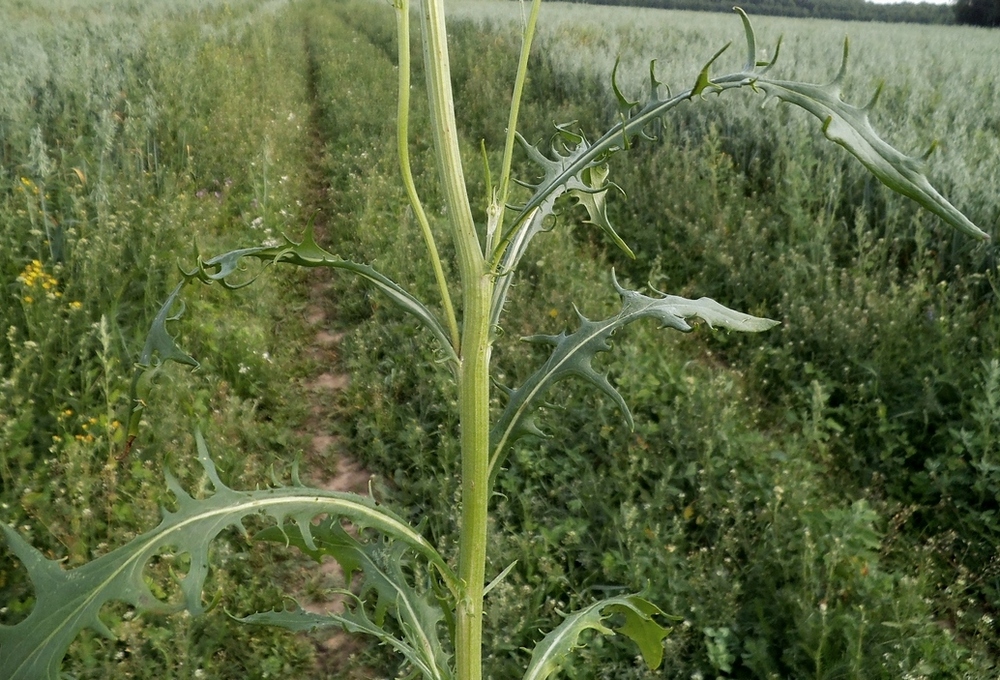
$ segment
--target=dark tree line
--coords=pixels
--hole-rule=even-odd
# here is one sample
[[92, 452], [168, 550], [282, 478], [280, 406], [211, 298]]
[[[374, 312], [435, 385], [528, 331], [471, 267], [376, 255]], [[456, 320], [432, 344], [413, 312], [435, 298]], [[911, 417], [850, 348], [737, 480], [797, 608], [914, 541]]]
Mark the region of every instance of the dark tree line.
[[1000, 0], [957, 0], [955, 7], [956, 20], [960, 23], [992, 27], [1000, 26]]

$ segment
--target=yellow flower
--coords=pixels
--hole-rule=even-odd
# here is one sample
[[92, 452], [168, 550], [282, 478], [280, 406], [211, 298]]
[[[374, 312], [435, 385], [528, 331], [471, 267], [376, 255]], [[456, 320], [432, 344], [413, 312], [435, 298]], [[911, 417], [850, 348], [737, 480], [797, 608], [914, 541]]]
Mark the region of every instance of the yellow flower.
[[82, 309], [83, 304], [79, 301], [71, 301], [69, 304], [69, 308], [73, 310], [78, 310]]
[[22, 298], [24, 302], [28, 304], [32, 304], [35, 300], [30, 296], [25, 296]]
[[[40, 283], [42, 288], [46, 291], [49, 291], [58, 285], [58, 280], [54, 277], [44, 272], [42, 262], [36, 259], [31, 261], [17, 278], [16, 280], [29, 288], [33, 288]], [[61, 293], [56, 293], [57, 298]]]

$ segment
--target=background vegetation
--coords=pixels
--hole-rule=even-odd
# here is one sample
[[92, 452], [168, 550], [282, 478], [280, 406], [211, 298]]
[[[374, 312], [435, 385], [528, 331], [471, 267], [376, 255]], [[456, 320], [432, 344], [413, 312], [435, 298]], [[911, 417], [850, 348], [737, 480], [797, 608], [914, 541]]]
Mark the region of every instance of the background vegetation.
[[[992, 16], [995, 0], [964, 0], [956, 5], [948, 3], [940, 4], [925, 2], [900, 2], [877, 4], [868, 0], [748, 0], [742, 7], [753, 15], [760, 15], [857, 21], [930, 24], [947, 24], [958, 23], [980, 25], [995, 25], [982, 20], [987, 16]], [[575, 0], [589, 4], [632, 7], [647, 7], [659, 9], [703, 11], [729, 13], [732, 5], [718, 0]]]
[[[609, 265], [623, 278], [783, 320], [778, 330], [749, 338], [707, 332], [673, 338], [646, 326], [629, 331], [605, 366], [636, 413], [636, 432], [595, 395], [565, 386], [566, 413], [543, 424], [556, 437], [519, 444], [499, 498], [492, 571], [520, 562], [493, 594], [488, 653], [495, 678], [517, 677], [536, 633], [600, 593], [643, 589], [677, 620], [662, 677], [814, 678], [995, 677], [1000, 642], [993, 622], [1000, 604], [1000, 363], [996, 247], [977, 248], [865, 176], [804, 117], [740, 97], [694, 104], [611, 169], [631, 197], [613, 202], [612, 218], [640, 258], [629, 262], [599, 239], [575, 235], [571, 208], [513, 300], [499, 356], [505, 373], [519, 376], [531, 346], [516, 341], [524, 334], [560, 331], [575, 320], [573, 305], [592, 318], [613, 303]], [[183, 345], [203, 363], [195, 373], [172, 369], [152, 393], [146, 427], [130, 456], [119, 461], [128, 375], [150, 318], [197, 246], [208, 252], [302, 228], [302, 216], [322, 207], [331, 250], [375, 265], [418, 293], [433, 286], [396, 178], [392, 12], [381, 4], [280, 1], [110, 3], [66, 0], [52, 7], [23, 3], [4, 8], [0, 94], [0, 442], [3, 518], [69, 566], [91, 558], [151, 524], [162, 502], [161, 462], [188, 471], [191, 430], [200, 423], [229, 483], [253, 487], [301, 453], [306, 404], [302, 281], [284, 274], [242, 296], [203, 291], [183, 328]], [[865, 102], [878, 79], [886, 81], [875, 124], [896, 146], [917, 150], [940, 138], [933, 179], [960, 208], [997, 238], [1000, 122], [988, 119], [996, 105], [999, 51], [986, 32], [960, 28], [885, 27], [795, 20], [757, 20], [763, 44], [786, 34], [784, 73], [823, 82], [832, 76], [845, 32], [857, 57], [846, 88], [850, 100]], [[449, 387], [434, 368], [429, 338], [354, 282], [333, 280], [326, 302], [346, 336], [340, 361], [352, 377], [332, 426], [377, 475], [376, 492], [423, 524], [439, 545], [454, 547], [457, 450]], [[686, 85], [718, 46], [741, 35], [738, 21], [706, 14], [551, 5], [545, 11], [522, 129], [532, 143], [548, 139], [553, 120], [595, 130], [614, 116], [608, 74], [620, 53], [623, 87], [638, 92], [655, 57], [661, 81]], [[311, 677], [324, 667], [307, 640], [233, 626], [225, 615], [272, 607], [281, 597], [270, 576], [302, 573], [294, 558], [233, 539], [218, 546], [228, 567], [214, 575], [223, 604], [204, 620], [155, 620], [114, 613], [119, 642], [81, 638], [65, 667], [79, 677]], [[453, 65], [471, 181], [484, 188], [478, 148], [499, 152], [516, 52], [514, 2], [456, 4]], [[612, 639], [587, 650], [578, 677], [648, 677]], [[33, 599], [22, 572], [4, 552], [0, 566], [4, 622], [23, 618]], [[418, 104], [412, 123], [414, 172], [429, 199], [435, 189]], [[395, 666], [376, 649], [365, 655], [366, 676], [392, 676]]]

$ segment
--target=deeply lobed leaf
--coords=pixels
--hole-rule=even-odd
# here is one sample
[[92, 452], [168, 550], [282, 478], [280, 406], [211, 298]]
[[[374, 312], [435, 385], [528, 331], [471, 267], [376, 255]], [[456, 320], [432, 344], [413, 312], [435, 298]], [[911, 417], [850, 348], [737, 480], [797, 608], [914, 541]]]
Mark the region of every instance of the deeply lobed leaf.
[[[419, 671], [429, 680], [448, 680], [453, 677], [449, 655], [439, 637], [445, 614], [431, 584], [420, 593], [403, 571], [411, 565], [407, 543], [382, 540], [362, 542], [349, 535], [337, 520], [328, 520], [310, 528], [313, 546], [309, 546], [296, 526], [272, 527], [258, 534], [255, 538], [287, 543], [296, 546], [318, 561], [329, 555], [339, 562], [343, 570], [345, 583], [351, 583], [353, 574], [359, 573], [363, 579], [358, 595], [350, 595], [355, 604], [339, 614], [317, 615], [302, 611], [266, 612], [241, 619], [248, 622], [284, 626], [294, 630], [339, 627], [348, 632], [361, 632], [371, 635], [400, 652], [409, 664]], [[399, 638], [384, 626], [385, 616], [390, 611], [399, 623], [404, 639]], [[376, 597], [373, 617], [366, 611], [365, 594], [373, 590]]]
[[[662, 642], [671, 630], [659, 624], [653, 617], [664, 614], [659, 608], [636, 594], [611, 598], [594, 604], [570, 615], [536, 645], [523, 680], [544, 680], [566, 666], [571, 653], [580, 646], [579, 637], [589, 629], [605, 635], [622, 634], [632, 639], [639, 647], [644, 660], [648, 667], [655, 670], [662, 663], [663, 653]], [[616, 615], [621, 616], [625, 621], [616, 629], [610, 628], [610, 620]]]
[[[880, 138], [870, 123], [869, 107], [859, 108], [844, 102], [841, 98], [839, 79], [825, 86], [769, 79], [761, 76], [753, 84], [768, 95], [803, 108], [821, 120], [824, 135], [851, 153], [880, 181], [891, 189], [911, 199], [938, 216], [955, 229], [980, 240], [989, 240], [990, 236], [978, 227], [934, 188], [926, 175], [926, 163], [921, 159], [905, 155]], [[845, 64], [848, 50], [845, 43]]]
[[[412, 549], [433, 564], [451, 589], [456, 587], [453, 573], [433, 547], [401, 518], [361, 496], [301, 487], [289, 487], [250, 491], [236, 491], [221, 483], [200, 433], [197, 437], [199, 458], [216, 492], [206, 499], [196, 499], [187, 494], [173, 477], [168, 475], [168, 484], [178, 503], [177, 512], [164, 511], [160, 525], [108, 554], [80, 567], [66, 571], [55, 561], [47, 559], [4, 524], [0, 525], [10, 547], [26, 568], [36, 591], [36, 603], [28, 617], [14, 626], [0, 626], [0, 676], [8, 680], [58, 679], [61, 659], [78, 633], [87, 627], [107, 636], [113, 635], [99, 617], [100, 609], [109, 602], [120, 601], [143, 611], [171, 612], [186, 609], [194, 613], [203, 612], [202, 591], [209, 566], [209, 545], [220, 532], [232, 526], [242, 530], [241, 519], [247, 515], [265, 514], [280, 523], [290, 520], [299, 527], [306, 545], [312, 545], [311, 520], [320, 513], [349, 520], [359, 528], [369, 527]], [[182, 598], [175, 602], [163, 602], [155, 597], [143, 577], [148, 560], [167, 551], [190, 554], [190, 569], [180, 583]]]
[[596, 354], [611, 350], [610, 339], [621, 328], [641, 318], [657, 319], [662, 327], [687, 332], [693, 330], [687, 319], [699, 317], [710, 326], [745, 332], [760, 332], [775, 326], [778, 322], [732, 310], [709, 298], [690, 300], [679, 296], [665, 295], [654, 298], [622, 287], [612, 275], [614, 285], [621, 299], [621, 309], [616, 315], [600, 321], [591, 321], [579, 313], [580, 328], [570, 334], [532, 336], [527, 341], [552, 345], [553, 350], [546, 362], [517, 389], [507, 391], [508, 403], [491, 431], [491, 479], [495, 479], [508, 447], [513, 441], [527, 434], [541, 434], [533, 421], [533, 413], [550, 387], [563, 378], [577, 377], [595, 386], [613, 400], [622, 412], [629, 426], [633, 426], [631, 414], [623, 398], [607, 379], [593, 368], [592, 361]]

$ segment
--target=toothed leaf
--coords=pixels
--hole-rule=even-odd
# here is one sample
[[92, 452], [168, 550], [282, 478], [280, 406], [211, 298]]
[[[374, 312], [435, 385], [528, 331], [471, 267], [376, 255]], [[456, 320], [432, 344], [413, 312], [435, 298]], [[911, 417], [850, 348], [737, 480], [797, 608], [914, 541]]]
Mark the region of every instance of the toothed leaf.
[[691, 89], [690, 97], [703, 95], [708, 90], [719, 92], [722, 88], [710, 79], [710, 70], [713, 63], [730, 47], [731, 43], [727, 43], [726, 45], [719, 49], [705, 65], [697, 77], [695, 86]]
[[[523, 680], [544, 680], [568, 665], [571, 653], [582, 646], [578, 640], [586, 630], [593, 630], [605, 635], [621, 634], [631, 638], [639, 647], [644, 660], [648, 667], [655, 670], [662, 663], [663, 651], [662, 642], [671, 631], [655, 621], [654, 616], [663, 614], [656, 606], [636, 595], [627, 595], [608, 599], [569, 615], [563, 622], [536, 645]], [[616, 629], [612, 629], [610, 620], [616, 615], [624, 616], [624, 623]]]
[[322, 267], [347, 271], [361, 277], [385, 295], [398, 307], [415, 317], [435, 335], [452, 365], [457, 364], [457, 356], [446, 331], [437, 316], [418, 299], [399, 285], [370, 266], [343, 259], [330, 253], [317, 244], [310, 223], [301, 242], [297, 243], [285, 237], [285, 243], [278, 246], [267, 246], [240, 249], [225, 253], [200, 263], [198, 270], [186, 274], [190, 277], [194, 277], [206, 282], [218, 282], [229, 287], [237, 287], [245, 284], [227, 284], [227, 277], [239, 270], [239, 261], [245, 258], [253, 258], [269, 264], [289, 264], [302, 267]]
[[[83, 566], [64, 571], [57, 562], [48, 560], [20, 539], [12, 529], [0, 524], [9, 546], [24, 564], [36, 592], [36, 603], [29, 616], [14, 626], [0, 626], [0, 676], [8, 680], [57, 679], [62, 657], [78, 633], [87, 627], [109, 636], [110, 632], [99, 618], [100, 609], [111, 601], [123, 602], [144, 611], [170, 612], [186, 609], [196, 614], [203, 611], [202, 592], [209, 565], [209, 544], [220, 532], [232, 526], [242, 530], [242, 517], [265, 514], [282, 523], [289, 519], [308, 532], [312, 518], [319, 514], [348, 519], [358, 528], [371, 528], [409, 547], [432, 563], [453, 587], [456, 578], [432, 546], [403, 520], [362, 496], [300, 487], [277, 488], [253, 491], [236, 491], [221, 483], [200, 434], [197, 435], [199, 459], [216, 490], [206, 499], [194, 499], [168, 474], [168, 485], [176, 497], [178, 509], [174, 512], [164, 510], [162, 522], [154, 529]], [[181, 582], [181, 598], [166, 603], [156, 598], [143, 577], [148, 560], [167, 551], [190, 554], [190, 569]]]
[[823, 133], [827, 138], [843, 147], [853, 155], [878, 179], [889, 188], [913, 200], [926, 209], [942, 218], [948, 224], [966, 234], [984, 240], [991, 238], [972, 222], [933, 187], [924, 172], [924, 164], [920, 159], [907, 156], [887, 143], [874, 130], [868, 117], [868, 108], [859, 108], [843, 102], [837, 81], [825, 86], [761, 78], [756, 81], [756, 86], [768, 95], [801, 107], [821, 120]]
[[491, 432], [491, 479], [495, 477], [509, 445], [535, 427], [530, 418], [544, 395], [553, 384], [567, 377], [578, 377], [592, 384], [613, 400], [622, 412], [628, 426], [633, 427], [631, 414], [623, 398], [604, 376], [593, 369], [592, 362], [597, 353], [611, 350], [610, 339], [618, 329], [644, 317], [657, 319], [663, 326], [686, 332], [693, 330], [686, 320], [698, 316], [710, 326], [745, 332], [760, 332], [773, 327], [778, 322], [734, 311], [708, 298], [693, 300], [670, 295], [654, 298], [621, 287], [615, 279], [614, 284], [621, 298], [622, 306], [618, 314], [600, 321], [592, 321], [581, 315], [579, 328], [571, 334], [563, 333], [557, 336], [532, 336], [528, 341], [553, 345], [554, 349], [546, 362], [517, 389], [508, 391], [508, 402]]
[[586, 208], [589, 218], [586, 222], [597, 226], [613, 241], [616, 246], [632, 259], [635, 259], [635, 255], [628, 245], [622, 240], [611, 224], [607, 214], [607, 197], [610, 186], [618, 187], [607, 182], [609, 171], [607, 164], [589, 168], [581, 174], [581, 180], [587, 189], [573, 188], [570, 193], [578, 203]]
[[427, 666], [416, 650], [406, 642], [399, 639], [369, 619], [357, 598], [348, 592], [343, 594], [358, 602], [352, 610], [339, 614], [321, 614], [309, 612], [299, 609], [256, 613], [236, 619], [241, 622], [249, 624], [277, 626], [296, 632], [316, 632], [333, 628], [340, 629], [353, 634], [367, 634], [375, 637], [383, 644], [390, 646], [398, 652], [416, 669], [426, 678], [433, 679], [441, 676], [435, 675], [436, 671]]
[[[326, 521], [309, 528], [314, 546], [308, 546], [295, 526], [271, 527], [258, 534], [255, 538], [294, 545], [320, 562], [324, 556], [332, 556], [341, 565], [346, 583], [351, 583], [354, 574], [359, 573], [363, 579], [355, 604], [336, 619], [349, 632], [363, 632], [371, 634], [400, 651], [406, 659], [431, 680], [447, 680], [453, 676], [450, 666], [450, 656], [440, 641], [439, 630], [444, 619], [444, 613], [431, 588], [420, 594], [404, 573], [412, 558], [406, 553], [409, 546], [401, 542], [389, 542], [383, 539], [363, 543], [349, 535], [338, 521]], [[406, 640], [400, 640], [383, 628], [384, 618], [390, 611], [399, 623]], [[376, 596], [374, 618], [365, 611], [364, 595], [373, 590]], [[286, 612], [272, 618], [265, 612], [254, 621], [282, 625]], [[301, 621], [301, 617], [292, 617], [291, 622]]]
[[167, 322], [178, 320], [183, 313], [184, 309], [183, 302], [180, 302], [180, 308], [176, 313], [171, 314], [174, 307], [178, 305], [180, 292], [184, 286], [183, 282], [178, 284], [164, 303], [153, 320], [138, 362], [142, 366], [148, 367], [168, 361], [173, 361], [194, 367], [199, 367], [198, 361], [179, 348], [174, 339], [166, 327]]
[[[155, 316], [136, 365], [130, 385], [129, 406], [127, 424], [127, 434], [129, 443], [137, 436], [148, 397], [154, 384], [155, 377], [165, 361], [172, 361], [197, 368], [199, 363], [180, 348], [166, 327], [167, 321], [177, 321], [184, 312], [183, 302], [179, 302], [179, 297], [185, 282], [181, 282], [175, 288]], [[179, 304], [180, 308], [175, 314], [170, 313]]]

